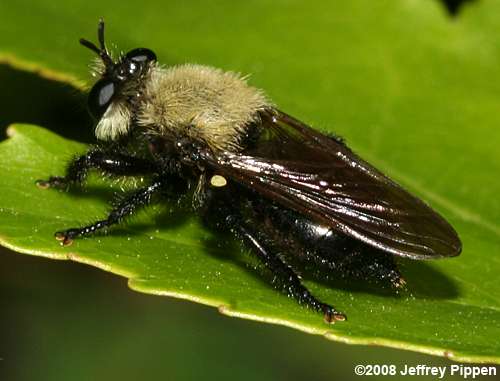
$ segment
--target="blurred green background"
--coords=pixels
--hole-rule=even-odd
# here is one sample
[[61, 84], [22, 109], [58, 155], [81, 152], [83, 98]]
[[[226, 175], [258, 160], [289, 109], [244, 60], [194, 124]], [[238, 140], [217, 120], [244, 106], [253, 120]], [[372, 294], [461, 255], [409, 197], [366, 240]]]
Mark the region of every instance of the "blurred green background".
[[[79, 264], [53, 261], [14, 253], [2, 248], [0, 254], [1, 325], [0, 330], [0, 380], [61, 380], [118, 379], [122, 380], [155, 379], [189, 380], [193, 379], [224, 380], [302, 380], [359, 379], [352, 370], [356, 364], [436, 365], [451, 364], [448, 360], [424, 355], [378, 347], [350, 346], [285, 328], [222, 316], [214, 309], [174, 299], [140, 294], [127, 290], [125, 279]], [[41, 78], [35, 74], [0, 65], [0, 126], [3, 136], [6, 126], [14, 122], [27, 122], [44, 126], [64, 136], [86, 142], [92, 142], [91, 122], [85, 110], [85, 97], [69, 85]]]

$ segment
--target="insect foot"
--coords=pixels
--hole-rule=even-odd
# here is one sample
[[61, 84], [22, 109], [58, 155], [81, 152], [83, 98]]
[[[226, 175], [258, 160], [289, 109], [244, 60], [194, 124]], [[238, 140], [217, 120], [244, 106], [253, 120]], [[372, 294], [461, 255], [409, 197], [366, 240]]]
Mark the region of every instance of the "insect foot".
[[55, 188], [63, 189], [67, 186], [67, 182], [66, 182], [64, 177], [56, 177], [52, 176], [47, 180], [36, 180], [35, 184], [38, 188], [42, 189]]
[[324, 315], [324, 319], [326, 323], [333, 324], [338, 321], [343, 321], [347, 320], [347, 319], [346, 315], [342, 313], [337, 311], [332, 307], [328, 305], [324, 305], [323, 309]]
[[395, 288], [397, 289], [401, 289], [405, 287], [407, 282], [406, 281], [404, 278], [400, 277], [398, 279], [393, 281], [392, 283]]
[[73, 243], [73, 239], [78, 235], [78, 230], [74, 229], [70, 229], [66, 231], [59, 231], [54, 234], [56, 240], [60, 241], [62, 246], [68, 246], [72, 244]]

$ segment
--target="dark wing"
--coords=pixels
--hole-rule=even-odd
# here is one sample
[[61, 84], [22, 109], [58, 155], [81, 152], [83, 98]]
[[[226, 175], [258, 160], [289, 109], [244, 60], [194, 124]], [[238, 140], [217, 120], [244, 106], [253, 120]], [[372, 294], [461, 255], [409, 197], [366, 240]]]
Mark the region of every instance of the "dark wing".
[[461, 243], [455, 231], [446, 220], [422, 201], [412, 195], [379, 171], [360, 158], [338, 139], [320, 133], [286, 114], [274, 110], [262, 115], [262, 134], [259, 142], [244, 155], [225, 153], [207, 157], [207, 161], [215, 171], [258, 192], [262, 195], [347, 235], [380, 249], [397, 255], [420, 259], [454, 256], [461, 252]]

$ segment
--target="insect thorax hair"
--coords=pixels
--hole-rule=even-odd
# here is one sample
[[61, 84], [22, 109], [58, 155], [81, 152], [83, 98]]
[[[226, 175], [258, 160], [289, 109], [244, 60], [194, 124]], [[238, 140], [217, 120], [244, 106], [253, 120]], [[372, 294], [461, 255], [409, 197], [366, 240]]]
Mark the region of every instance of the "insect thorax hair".
[[145, 134], [176, 138], [180, 136], [200, 141], [217, 150], [238, 151], [247, 127], [259, 121], [260, 112], [270, 108], [269, 102], [261, 91], [248, 85], [246, 79], [237, 74], [205, 66], [189, 64], [166, 68], [154, 64], [141, 79], [122, 90], [119, 98], [112, 103], [96, 127], [96, 136], [101, 140], [115, 140], [129, 132], [130, 128], [144, 129]]

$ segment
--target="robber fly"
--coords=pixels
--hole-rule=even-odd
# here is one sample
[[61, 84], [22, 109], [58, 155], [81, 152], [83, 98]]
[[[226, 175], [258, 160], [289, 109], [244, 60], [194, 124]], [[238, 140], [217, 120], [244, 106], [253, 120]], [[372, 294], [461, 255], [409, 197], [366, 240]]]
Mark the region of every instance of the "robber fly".
[[125, 218], [153, 201], [166, 198], [177, 199], [182, 195], [191, 194], [193, 210], [211, 227], [231, 232], [248, 246], [272, 273], [286, 292], [300, 303], [323, 313], [327, 323], [346, 319], [345, 315], [315, 297], [303, 284], [286, 256], [316, 263], [340, 274], [385, 279], [398, 288], [404, 283], [395, 263], [394, 256], [419, 260], [456, 256], [461, 252], [461, 243], [454, 229], [435, 211], [351, 151], [341, 139], [321, 133], [277, 109], [260, 90], [250, 86], [241, 75], [205, 66], [188, 64], [170, 67], [159, 66], [155, 53], [145, 48], [134, 49], [114, 60], [105, 45], [103, 20], [98, 25], [98, 46], [84, 39], [79, 42], [99, 56], [96, 70], [100, 78], [88, 94], [88, 109], [96, 121], [95, 132], [98, 142], [85, 154], [71, 161], [64, 177], [53, 177], [36, 182], [41, 188], [70, 186], [83, 183], [91, 168], [115, 176], [145, 176], [150, 184], [132, 192], [115, 206], [106, 218], [90, 225], [57, 232], [55, 236], [64, 245], [69, 245], [75, 238], [88, 235], [121, 222]]

